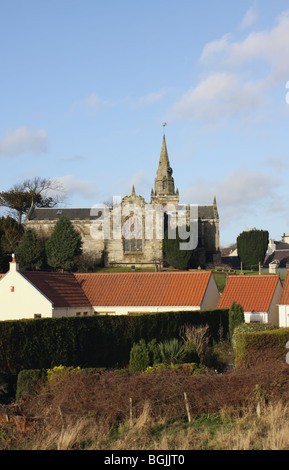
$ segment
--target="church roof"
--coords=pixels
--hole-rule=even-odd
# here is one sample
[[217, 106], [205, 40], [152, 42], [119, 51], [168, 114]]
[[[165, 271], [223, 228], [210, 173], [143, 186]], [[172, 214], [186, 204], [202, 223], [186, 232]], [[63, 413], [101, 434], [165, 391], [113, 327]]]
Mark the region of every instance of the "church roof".
[[172, 272], [112, 273], [76, 273], [75, 276], [86, 296], [90, 301], [93, 306], [201, 306], [210, 279], [212, 275], [210, 271], [198, 271], [194, 272], [183, 271], [179, 272]]
[[[58, 219], [63, 216], [67, 217], [71, 220], [94, 220], [98, 218], [95, 211], [90, 208], [34, 208], [28, 217], [29, 221], [38, 221], [49, 220], [53, 221]], [[198, 205], [198, 215], [200, 219], [215, 219], [216, 215], [215, 214], [213, 205]]]
[[259, 312], [268, 312], [278, 283], [280, 281], [278, 275], [233, 275], [228, 277], [228, 279], [218, 304], [218, 308], [230, 308], [233, 302], [241, 304], [245, 312], [250, 312], [254, 311]]
[[32, 212], [29, 215], [29, 220], [54, 220], [58, 219], [63, 216], [67, 217], [71, 220], [89, 220], [96, 219], [97, 217], [94, 210], [93, 212], [91, 208], [33, 208]]

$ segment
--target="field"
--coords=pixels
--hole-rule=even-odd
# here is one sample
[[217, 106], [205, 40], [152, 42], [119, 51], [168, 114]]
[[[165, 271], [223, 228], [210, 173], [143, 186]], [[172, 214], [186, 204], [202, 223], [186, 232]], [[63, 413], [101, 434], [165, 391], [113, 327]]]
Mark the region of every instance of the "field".
[[[285, 363], [271, 363], [250, 369], [234, 370], [221, 374], [212, 373], [189, 374], [185, 371], [163, 370], [152, 373], [130, 373], [126, 371], [108, 371], [92, 375], [80, 373], [70, 374], [60, 374], [40, 387], [36, 395], [28, 395], [19, 404], [1, 405], [0, 450], [140, 450], [273, 450], [289, 450], [289, 366]], [[188, 409], [184, 396], [186, 392]]]

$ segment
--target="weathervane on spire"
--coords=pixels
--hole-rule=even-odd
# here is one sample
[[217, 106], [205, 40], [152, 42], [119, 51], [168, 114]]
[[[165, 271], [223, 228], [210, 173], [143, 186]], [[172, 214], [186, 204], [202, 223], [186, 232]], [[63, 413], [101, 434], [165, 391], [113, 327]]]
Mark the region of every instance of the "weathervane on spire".
[[165, 122], [163, 123], [162, 123], [164, 134], [165, 132], [165, 126], [168, 124]]

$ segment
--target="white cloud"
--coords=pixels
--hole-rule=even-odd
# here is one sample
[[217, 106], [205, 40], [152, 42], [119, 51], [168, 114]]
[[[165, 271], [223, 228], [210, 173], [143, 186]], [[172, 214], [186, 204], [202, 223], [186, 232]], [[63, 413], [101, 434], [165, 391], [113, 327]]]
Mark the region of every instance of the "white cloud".
[[151, 92], [141, 97], [137, 100], [132, 102], [132, 106], [135, 107], [144, 107], [155, 103], [160, 101], [163, 97], [165, 94], [165, 92], [164, 91], [161, 91], [157, 92]]
[[218, 205], [222, 206], [223, 210], [229, 214], [240, 209], [245, 210], [253, 210], [257, 213], [259, 205], [264, 202], [274, 200], [275, 190], [278, 186], [278, 182], [272, 181], [272, 177], [260, 171], [254, 171], [241, 167], [226, 174], [222, 181], [210, 181], [202, 179], [195, 181], [193, 185], [182, 192], [181, 199], [183, 203], [212, 204], [213, 197], [216, 196]]
[[96, 93], [92, 93], [87, 97], [74, 103], [73, 104], [71, 108], [71, 112], [78, 108], [87, 109], [93, 110], [97, 112], [101, 111], [106, 108], [112, 105], [109, 101], [108, 101], [101, 99]]
[[92, 201], [97, 197], [98, 193], [96, 187], [96, 181], [92, 180], [79, 179], [74, 177], [73, 175], [66, 175], [61, 177], [55, 178], [59, 185], [62, 189], [69, 204], [69, 197], [72, 196], [78, 195], [82, 198]]
[[[200, 58], [200, 66], [204, 67], [202, 74], [202, 78], [199, 83], [184, 93], [172, 107], [169, 115], [169, 119], [201, 119], [210, 121], [222, 118], [233, 118], [241, 113], [246, 114], [263, 109], [270, 101], [270, 93], [277, 85], [284, 87], [289, 77], [289, 63], [287, 59], [289, 47], [289, 12], [284, 12], [270, 30], [249, 33], [244, 39], [234, 42], [232, 34], [225, 34], [220, 38], [205, 45]], [[247, 14], [247, 24], [249, 24], [249, 19], [253, 20], [253, 13]]]
[[254, 6], [247, 10], [247, 11], [242, 20], [240, 27], [241, 30], [251, 27], [256, 21], [258, 18], [258, 16], [256, 8]]
[[36, 130], [31, 129], [28, 127], [23, 126], [18, 128], [14, 130], [7, 130], [6, 134], [0, 141], [0, 156], [10, 156], [15, 157], [20, 155], [29, 153], [36, 154], [43, 153], [47, 151], [47, 133], [44, 129]]
[[287, 184], [262, 171], [254, 171], [245, 167], [241, 167], [228, 173], [219, 181], [202, 178], [194, 181], [192, 185], [185, 190], [180, 195], [180, 202], [188, 204], [211, 205], [215, 195], [217, 200], [217, 205], [220, 218], [220, 229], [221, 237], [229, 237], [228, 240], [221, 240], [226, 243], [233, 242], [240, 231], [255, 226], [266, 229], [274, 227], [274, 221], [279, 221], [281, 216], [282, 220], [286, 220], [287, 214], [285, 205], [282, 202], [279, 191], [281, 185]]
[[231, 116], [235, 116], [249, 109], [255, 110], [261, 107], [265, 104], [265, 98], [259, 85], [252, 82], [242, 82], [236, 74], [225, 72], [212, 74], [182, 96], [178, 102], [174, 105], [170, 111], [169, 117], [175, 119], [203, 119], [211, 121], [218, 121]]
[[[271, 30], [267, 30], [250, 33], [243, 41], [232, 41], [232, 35], [226, 35], [218, 41], [214, 41], [206, 45], [203, 50], [201, 57], [201, 61], [208, 64], [211, 60], [215, 66], [217, 61], [219, 66], [227, 69], [238, 68], [258, 63], [259, 65], [262, 63], [267, 67], [267, 71], [263, 77], [266, 81], [270, 80], [273, 85], [273, 78], [275, 79], [274, 84], [281, 80], [288, 80], [289, 72], [289, 63], [286, 59], [289, 47], [289, 11], [286, 11], [279, 17], [277, 22]], [[216, 55], [216, 43], [219, 45]]]

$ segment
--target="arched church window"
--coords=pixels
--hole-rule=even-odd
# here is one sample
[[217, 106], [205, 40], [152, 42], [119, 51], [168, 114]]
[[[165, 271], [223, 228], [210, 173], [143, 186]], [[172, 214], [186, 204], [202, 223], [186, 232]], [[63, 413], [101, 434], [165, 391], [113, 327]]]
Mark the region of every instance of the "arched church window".
[[166, 180], [163, 180], [162, 186], [164, 190], [165, 188], [166, 190]]
[[123, 229], [124, 241], [124, 253], [135, 253], [142, 252], [142, 222], [140, 218], [134, 215], [127, 219], [124, 223]]

